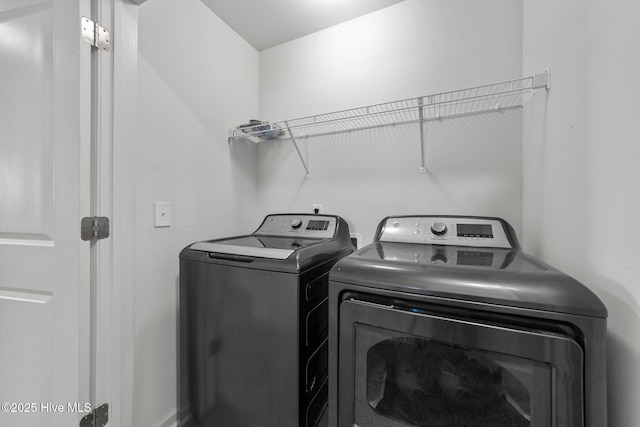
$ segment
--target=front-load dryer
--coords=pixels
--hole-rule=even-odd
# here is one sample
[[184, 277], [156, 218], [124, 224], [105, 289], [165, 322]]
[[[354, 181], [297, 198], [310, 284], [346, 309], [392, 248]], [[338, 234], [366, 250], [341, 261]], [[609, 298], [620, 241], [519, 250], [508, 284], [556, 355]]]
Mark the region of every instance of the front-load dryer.
[[386, 217], [379, 225], [374, 242], [339, 261], [330, 273], [329, 308], [330, 315], [329, 370], [329, 426], [334, 427], [428, 427], [607, 427], [605, 339], [607, 310], [597, 296], [581, 283], [521, 251], [512, 226], [498, 218], [451, 216]]
[[253, 234], [193, 243], [180, 253], [179, 326], [179, 356], [178, 427], [315, 427], [323, 416], [326, 423], [328, 360], [328, 273], [336, 262], [353, 251], [347, 223], [337, 215], [278, 214], [268, 215]]

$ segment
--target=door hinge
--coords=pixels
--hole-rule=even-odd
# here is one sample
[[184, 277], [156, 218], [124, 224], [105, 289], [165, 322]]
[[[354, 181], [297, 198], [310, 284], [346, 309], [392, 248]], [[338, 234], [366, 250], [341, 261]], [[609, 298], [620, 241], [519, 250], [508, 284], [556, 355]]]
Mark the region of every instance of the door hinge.
[[97, 408], [96, 408], [90, 413], [81, 419], [80, 423], [80, 427], [104, 427], [108, 423], [109, 417], [109, 404], [104, 404]]
[[94, 241], [107, 238], [109, 237], [109, 217], [99, 217], [86, 217], [82, 218], [81, 223], [81, 239], [85, 241]]
[[111, 51], [110, 38], [110, 31], [84, 16], [81, 19], [82, 38], [93, 47], [107, 51]]

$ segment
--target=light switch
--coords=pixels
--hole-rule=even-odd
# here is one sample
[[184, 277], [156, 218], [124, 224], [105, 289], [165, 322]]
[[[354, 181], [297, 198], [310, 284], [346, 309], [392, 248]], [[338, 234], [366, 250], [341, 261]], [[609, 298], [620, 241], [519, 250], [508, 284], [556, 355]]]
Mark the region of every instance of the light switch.
[[155, 227], [171, 227], [171, 202], [155, 202]]

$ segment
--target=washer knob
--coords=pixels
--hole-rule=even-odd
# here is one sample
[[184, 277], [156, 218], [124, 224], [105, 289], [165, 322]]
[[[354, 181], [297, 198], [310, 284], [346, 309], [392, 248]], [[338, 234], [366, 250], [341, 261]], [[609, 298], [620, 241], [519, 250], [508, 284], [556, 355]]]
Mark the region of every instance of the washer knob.
[[432, 224], [431, 228], [431, 232], [435, 235], [439, 236], [443, 235], [447, 233], [447, 225], [442, 222], [436, 222]]
[[298, 217], [291, 222], [291, 228], [296, 229], [300, 228], [302, 226], [302, 222]]

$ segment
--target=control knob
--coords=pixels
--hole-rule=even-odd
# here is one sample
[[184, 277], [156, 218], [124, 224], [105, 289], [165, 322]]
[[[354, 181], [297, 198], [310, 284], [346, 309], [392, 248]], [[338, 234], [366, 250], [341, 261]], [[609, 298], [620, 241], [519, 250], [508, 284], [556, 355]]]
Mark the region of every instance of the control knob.
[[445, 252], [440, 251], [436, 251], [436, 252], [431, 258], [431, 263], [436, 264], [447, 264], [448, 260]]
[[291, 228], [296, 229], [300, 228], [302, 226], [302, 222], [298, 217], [291, 222]]
[[436, 222], [432, 224], [431, 228], [431, 232], [435, 235], [439, 236], [443, 235], [447, 233], [447, 225], [442, 222]]

